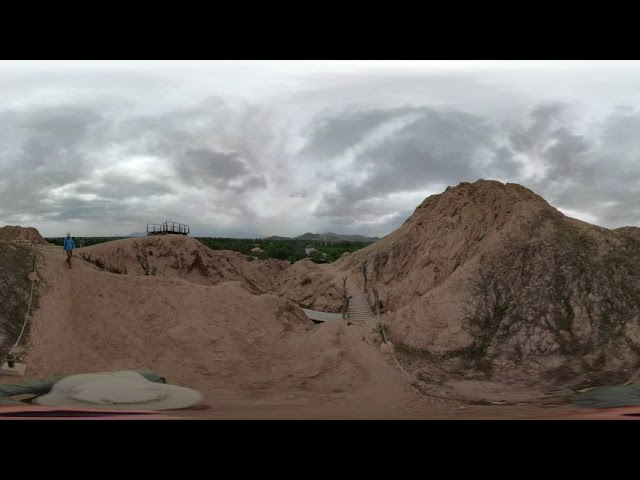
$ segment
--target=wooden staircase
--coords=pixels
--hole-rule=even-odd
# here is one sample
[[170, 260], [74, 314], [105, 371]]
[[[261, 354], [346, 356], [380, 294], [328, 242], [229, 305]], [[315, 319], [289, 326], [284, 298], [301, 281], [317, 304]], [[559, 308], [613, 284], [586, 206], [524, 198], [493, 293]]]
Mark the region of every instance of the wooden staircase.
[[352, 297], [349, 304], [349, 320], [360, 320], [375, 319], [375, 313], [373, 312], [365, 294], [359, 291], [358, 292], [350, 291], [347, 295]]

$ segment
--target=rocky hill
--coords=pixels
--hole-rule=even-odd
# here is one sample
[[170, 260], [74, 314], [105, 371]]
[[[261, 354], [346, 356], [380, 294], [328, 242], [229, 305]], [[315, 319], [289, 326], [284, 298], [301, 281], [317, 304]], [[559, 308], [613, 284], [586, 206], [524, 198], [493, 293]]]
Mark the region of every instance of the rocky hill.
[[213, 285], [226, 281], [238, 281], [252, 293], [263, 293], [277, 289], [276, 278], [283, 270], [289, 266], [288, 262], [272, 259], [250, 262], [241, 253], [224, 250], [211, 250], [194, 238], [178, 235], [162, 235], [118, 240], [83, 248], [79, 252], [82, 258], [109, 272], [121, 274], [184, 278], [194, 283], [209, 285]]
[[450, 372], [466, 375], [542, 378], [554, 382], [575, 384], [589, 380], [623, 381], [640, 363], [640, 230], [633, 227], [609, 230], [567, 217], [529, 189], [519, 185], [480, 180], [473, 183], [462, 183], [424, 200], [400, 228], [378, 242], [338, 260], [336, 266], [358, 278], [363, 266], [367, 266], [370, 285], [376, 284], [391, 314], [385, 315], [391, 334], [401, 351], [410, 352], [422, 367], [438, 365]]
[[48, 242], [42, 237], [37, 229], [33, 227], [12, 226], [8, 225], [0, 228], [0, 240], [28, 243], [39, 244], [47, 244]]

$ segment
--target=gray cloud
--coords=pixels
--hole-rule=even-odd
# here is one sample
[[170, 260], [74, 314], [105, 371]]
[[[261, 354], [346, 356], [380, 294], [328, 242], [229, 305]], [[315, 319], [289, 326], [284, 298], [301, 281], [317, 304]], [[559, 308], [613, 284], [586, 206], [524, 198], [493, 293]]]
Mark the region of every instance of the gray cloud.
[[[244, 145], [242, 134], [237, 137], [238, 144], [222, 133], [213, 139], [205, 133], [228, 122], [233, 115], [222, 100], [209, 98], [193, 108], [167, 112], [162, 115], [106, 118], [84, 107], [63, 105], [52, 107], [0, 112], [1, 137], [7, 147], [0, 155], [0, 215], [7, 219], [32, 218], [53, 222], [102, 217], [106, 225], [136, 218], [140, 221], [153, 212], [152, 208], [128, 204], [129, 200], [144, 199], [151, 205], [157, 203], [154, 198], [162, 195], [179, 194], [205, 188], [218, 198], [208, 206], [222, 205], [228, 214], [238, 212], [245, 216], [255, 216], [242, 197], [244, 193], [266, 188], [267, 180], [259, 167], [236, 152], [224, 153], [211, 146], [220, 143], [222, 147], [236, 146], [239, 150], [250, 154], [255, 145]], [[158, 174], [158, 179], [148, 179], [154, 171], [132, 172], [122, 161], [134, 155], [154, 157], [168, 165], [171, 171]], [[167, 210], [167, 204], [157, 208], [163, 215]], [[184, 216], [186, 212], [177, 209], [176, 213]]]
[[[477, 179], [481, 174], [479, 165], [473, 162], [474, 155], [482, 149], [493, 148], [493, 128], [485, 119], [469, 114], [452, 111], [438, 111], [424, 107], [420, 109], [394, 109], [385, 116], [376, 111], [376, 117], [391, 120], [395, 117], [404, 117], [408, 114], [420, 113], [418, 117], [387, 138], [380, 144], [366, 149], [357, 155], [355, 162], [357, 168], [371, 172], [362, 183], [356, 185], [348, 178], [337, 178], [337, 191], [323, 194], [323, 200], [315, 211], [317, 215], [355, 220], [359, 215], [370, 214], [374, 210], [383, 215], [378, 204], [372, 205], [370, 199], [385, 199], [390, 193], [424, 191], [432, 184], [451, 184]], [[349, 128], [359, 126], [370, 131], [374, 127], [356, 122]], [[338, 120], [342, 128], [347, 128], [343, 117]], [[355, 136], [361, 138], [367, 131]]]
[[76, 180], [87, 172], [87, 160], [79, 152], [80, 146], [92, 124], [99, 121], [99, 117], [79, 108], [62, 108], [57, 111], [46, 109], [42, 111], [16, 112], [0, 112], [0, 122], [2, 134], [3, 150], [0, 154], [0, 213], [9, 214], [15, 212], [33, 213], [38, 210], [38, 205], [46, 198], [49, 190]]
[[488, 178], [518, 178], [522, 175], [522, 171], [526, 164], [525, 162], [516, 158], [514, 150], [507, 146], [500, 146], [495, 149], [494, 154], [489, 159], [489, 164], [484, 174]]
[[581, 168], [584, 164], [580, 162], [581, 158], [590, 148], [589, 144], [583, 136], [572, 133], [569, 129], [564, 127], [553, 131], [550, 138], [555, 142], [542, 152], [543, 157], [548, 161], [550, 168], [547, 178], [564, 178], [568, 176], [578, 177], [582, 177], [577, 179], [584, 180], [582, 174], [586, 172]]
[[184, 157], [178, 160], [178, 173], [186, 182], [207, 182], [212, 183], [216, 182], [225, 183], [229, 180], [235, 179], [250, 172], [249, 168], [245, 161], [239, 157], [237, 153], [226, 153], [204, 150], [190, 150], [185, 153]]
[[[601, 225], [612, 227], [640, 222], [640, 207], [636, 204], [640, 190], [640, 166], [629, 153], [640, 150], [640, 142], [636, 133], [640, 127], [640, 114], [628, 109], [619, 109], [601, 121], [601, 126], [590, 139], [576, 130], [579, 126], [573, 125], [570, 105], [558, 102], [536, 106], [530, 111], [521, 124], [511, 125], [507, 135], [507, 143], [500, 142], [501, 133], [490, 119], [454, 111], [423, 108], [393, 109], [386, 112], [374, 111], [369, 118], [363, 112], [357, 117], [349, 115], [339, 118], [335, 125], [342, 131], [354, 131], [353, 138], [359, 140], [384, 121], [390, 121], [405, 114], [420, 112], [420, 117], [408, 124], [378, 145], [360, 152], [355, 161], [359, 170], [372, 172], [363, 182], [356, 184], [346, 174], [333, 176], [336, 189], [325, 191], [315, 211], [316, 216], [339, 224], [388, 215], [399, 208], [388, 197], [397, 193], [427, 190], [430, 185], [454, 185], [462, 181], [473, 181], [479, 178], [496, 178], [503, 181], [522, 183], [542, 195], [558, 208], [588, 215]], [[533, 157], [545, 169], [532, 179], [527, 176], [525, 168]], [[321, 127], [324, 133], [335, 127], [326, 118]], [[358, 122], [362, 118], [381, 119], [376, 123]], [[346, 150], [342, 147], [335, 152]]]
[[33, 131], [37, 131], [40, 141], [47, 141], [53, 145], [58, 145], [62, 147], [68, 147], [76, 144], [85, 138], [90, 128], [102, 119], [100, 115], [86, 109], [75, 107], [69, 107], [65, 108], [49, 108], [27, 113], [25, 116], [22, 128]]
[[[120, 202], [132, 198], [147, 198], [155, 196], [170, 194], [178, 194], [180, 185], [160, 180], [139, 180], [131, 177], [123, 173], [113, 172], [103, 176], [100, 185], [94, 182], [90, 183], [81, 184], [74, 188], [74, 194], [84, 195], [93, 194], [98, 197], [113, 202]], [[90, 200], [86, 203], [90, 204]]]
[[365, 135], [376, 127], [396, 117], [410, 113], [416, 110], [408, 108], [382, 110], [378, 109], [368, 110], [344, 111], [338, 116], [316, 118], [307, 128], [306, 132], [309, 136], [308, 144], [301, 154], [315, 158], [326, 159], [339, 154], [361, 141]]
[[610, 227], [639, 223], [640, 164], [635, 157], [640, 148], [640, 113], [634, 110], [638, 64], [614, 66], [605, 74], [588, 64], [572, 68], [489, 67], [430, 69], [415, 66], [362, 68], [348, 62], [332, 67], [260, 63], [260, 68], [244, 63], [165, 69], [130, 63], [113, 69], [103, 64], [87, 67], [2, 70], [0, 112], [0, 223], [27, 222], [47, 234], [65, 224], [88, 229], [84, 234], [106, 234], [125, 225], [137, 232], [147, 223], [170, 218], [194, 225], [203, 234], [296, 235], [304, 231], [337, 230], [382, 236], [401, 224], [425, 196], [460, 182], [486, 178], [521, 183], [548, 199], [553, 206], [596, 220], [598, 224]]
[[184, 155], [179, 157], [176, 163], [176, 170], [181, 179], [186, 183], [203, 187], [212, 186], [221, 190], [232, 190], [238, 193], [267, 187], [267, 181], [263, 175], [255, 175], [248, 162], [236, 153], [225, 153], [207, 150], [188, 150]]
[[553, 103], [551, 104], [541, 105], [533, 109], [530, 114], [531, 124], [528, 128], [522, 127], [513, 129], [510, 136], [512, 148], [517, 151], [530, 153], [535, 151], [548, 132], [553, 121], [559, 118], [566, 106], [561, 103]]
[[[640, 208], [637, 203], [640, 192], [640, 166], [635, 158], [635, 152], [640, 151], [640, 141], [634, 128], [640, 128], [640, 113], [627, 109], [617, 109], [603, 121], [594, 138], [587, 140], [582, 136], [571, 133], [570, 127], [563, 127], [553, 133], [558, 142], [545, 151], [545, 160], [550, 167], [547, 176], [536, 183], [536, 188], [552, 202], [558, 206], [588, 213], [598, 219], [598, 224], [612, 228], [624, 225], [640, 223]], [[544, 183], [548, 181], [554, 184], [566, 182], [566, 187], [547, 188]]]

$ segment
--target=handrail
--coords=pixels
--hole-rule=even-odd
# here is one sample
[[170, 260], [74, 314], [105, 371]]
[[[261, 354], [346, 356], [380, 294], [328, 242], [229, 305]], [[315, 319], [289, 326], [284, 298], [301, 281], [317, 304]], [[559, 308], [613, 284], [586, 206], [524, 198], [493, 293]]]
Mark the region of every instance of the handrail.
[[190, 233], [190, 229], [189, 225], [171, 221], [165, 221], [161, 224], [147, 224], [147, 233], [149, 234], [176, 233], [185, 235]]

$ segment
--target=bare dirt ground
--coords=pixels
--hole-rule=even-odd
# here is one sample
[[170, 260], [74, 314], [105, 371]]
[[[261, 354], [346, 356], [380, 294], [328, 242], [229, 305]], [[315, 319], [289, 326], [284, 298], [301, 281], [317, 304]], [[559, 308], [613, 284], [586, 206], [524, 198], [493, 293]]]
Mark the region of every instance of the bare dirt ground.
[[628, 227], [611, 230], [567, 217], [534, 192], [520, 185], [479, 179], [473, 183], [463, 182], [423, 201], [400, 227], [382, 239], [337, 260], [333, 265], [360, 282], [362, 268], [367, 267], [370, 287], [375, 285], [386, 308], [385, 321], [392, 337], [415, 373], [437, 383], [457, 377], [467, 380], [493, 380], [519, 388], [527, 385], [552, 390], [576, 390], [602, 385], [624, 384], [640, 367], [637, 346], [640, 342], [640, 228]]
[[[541, 393], [505, 391], [505, 386], [483, 382], [461, 382], [443, 387], [438, 397], [421, 393], [397, 367], [389, 355], [380, 353], [375, 336], [375, 325], [349, 325], [339, 319], [316, 325], [309, 321], [293, 303], [272, 294], [251, 294], [240, 281], [229, 281], [213, 285], [195, 284], [184, 278], [118, 274], [103, 270], [75, 254], [72, 269], [67, 268], [61, 247], [37, 245], [36, 251], [42, 254], [38, 270], [38, 281], [44, 284], [40, 306], [31, 319], [31, 330], [26, 359], [28, 376], [22, 377], [0, 377], [0, 383], [14, 383], [54, 375], [147, 368], [165, 375], [170, 383], [199, 389], [205, 396], [209, 409], [178, 412], [181, 416], [199, 419], [419, 419], [544, 418], [578, 409], [570, 405], [547, 405], [538, 400], [522, 405], [474, 405], [464, 400], [448, 400], [445, 396], [510, 400], [514, 402], [536, 399]], [[337, 279], [340, 286], [342, 274], [334, 265], [323, 265], [321, 270]]]

